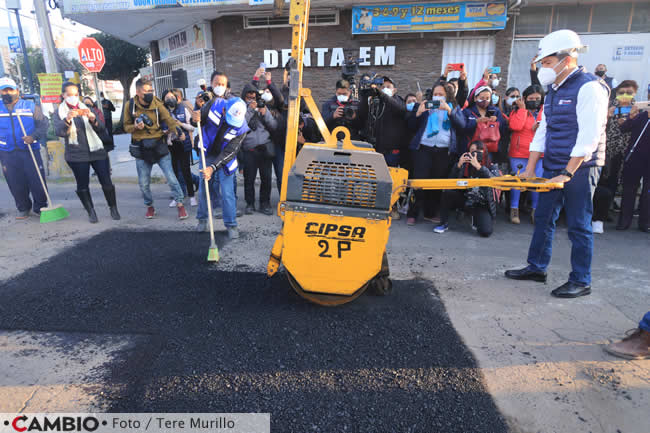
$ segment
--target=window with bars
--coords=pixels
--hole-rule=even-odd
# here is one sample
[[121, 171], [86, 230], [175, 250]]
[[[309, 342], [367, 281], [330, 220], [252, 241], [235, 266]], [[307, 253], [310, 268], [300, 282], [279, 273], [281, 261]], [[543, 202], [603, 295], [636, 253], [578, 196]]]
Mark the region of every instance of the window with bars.
[[638, 32], [650, 32], [650, 3], [644, 2], [599, 3], [593, 5], [524, 7], [517, 18], [516, 31], [516, 36], [532, 36], [536, 37], [543, 36], [552, 31], [566, 28], [581, 33], [615, 33]]
[[[278, 27], [289, 27], [289, 16], [283, 16], [275, 17], [273, 16], [244, 16], [244, 28], [247, 29], [269, 28]], [[322, 12], [311, 12], [309, 19], [309, 24], [314, 26], [339, 25], [339, 11], [324, 11]]]

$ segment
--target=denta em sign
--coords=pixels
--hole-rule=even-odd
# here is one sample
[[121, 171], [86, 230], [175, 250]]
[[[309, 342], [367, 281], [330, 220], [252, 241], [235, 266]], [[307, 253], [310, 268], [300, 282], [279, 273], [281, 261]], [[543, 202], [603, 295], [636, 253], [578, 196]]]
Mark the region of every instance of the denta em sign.
[[[304, 67], [339, 67], [343, 66], [346, 56], [343, 48], [338, 47], [333, 49], [325, 48], [305, 48], [304, 63]], [[359, 66], [390, 66], [395, 65], [395, 46], [379, 46], [375, 47], [359, 47], [359, 55], [354, 59], [359, 59]], [[280, 50], [264, 50], [264, 62], [269, 69], [281, 67], [285, 66], [291, 56], [291, 49], [284, 49]]]

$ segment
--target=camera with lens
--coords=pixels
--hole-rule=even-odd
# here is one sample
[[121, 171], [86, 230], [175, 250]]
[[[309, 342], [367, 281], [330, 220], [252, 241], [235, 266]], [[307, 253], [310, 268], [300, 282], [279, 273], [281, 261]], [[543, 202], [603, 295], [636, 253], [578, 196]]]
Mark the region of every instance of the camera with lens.
[[480, 163], [482, 163], [483, 159], [483, 152], [481, 151], [475, 151], [471, 153], [476, 156], [477, 161]]
[[208, 102], [211, 100], [210, 94], [206, 91], [201, 93], [200, 97], [203, 101], [207, 103]]
[[262, 96], [264, 92], [263, 90], [259, 90], [256, 94], [256, 104], [258, 109], [267, 107], [266, 106], [266, 103], [262, 97]]
[[376, 87], [380, 87], [384, 84], [384, 80], [382, 77], [378, 77], [376, 73], [373, 75], [365, 75], [361, 78], [360, 85], [360, 90], [366, 90], [371, 89], [374, 84]]
[[425, 104], [425, 108], [430, 110], [433, 109], [439, 109], [440, 107], [440, 101], [436, 100], [432, 100], [434, 101], [427, 101]]
[[149, 117], [147, 114], [143, 113], [136, 118], [136, 123], [144, 123], [147, 127], [151, 127], [153, 126], [153, 122]]

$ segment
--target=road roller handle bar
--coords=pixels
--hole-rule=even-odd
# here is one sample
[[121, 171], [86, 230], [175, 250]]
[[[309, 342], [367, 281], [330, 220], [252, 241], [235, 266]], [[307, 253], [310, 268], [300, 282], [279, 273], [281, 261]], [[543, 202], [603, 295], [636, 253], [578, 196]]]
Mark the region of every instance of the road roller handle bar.
[[523, 179], [516, 176], [507, 175], [489, 178], [453, 179], [410, 179], [400, 184], [395, 186], [395, 189], [403, 189], [408, 188], [428, 190], [439, 190], [470, 189], [476, 187], [490, 187], [503, 190], [518, 190], [522, 191], [527, 190], [539, 192], [547, 192], [553, 189], [561, 189], [565, 185], [562, 183], [549, 183], [547, 179], [543, 178], [531, 178]]

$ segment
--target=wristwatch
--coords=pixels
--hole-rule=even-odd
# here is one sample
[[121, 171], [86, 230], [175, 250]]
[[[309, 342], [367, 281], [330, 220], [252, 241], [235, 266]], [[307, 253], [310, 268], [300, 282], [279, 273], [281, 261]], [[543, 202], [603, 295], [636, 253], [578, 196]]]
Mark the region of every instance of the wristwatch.
[[560, 173], [560, 175], [566, 176], [570, 178], [568, 179], [572, 179], [573, 175], [573, 174], [568, 171], [567, 169], [563, 169]]

